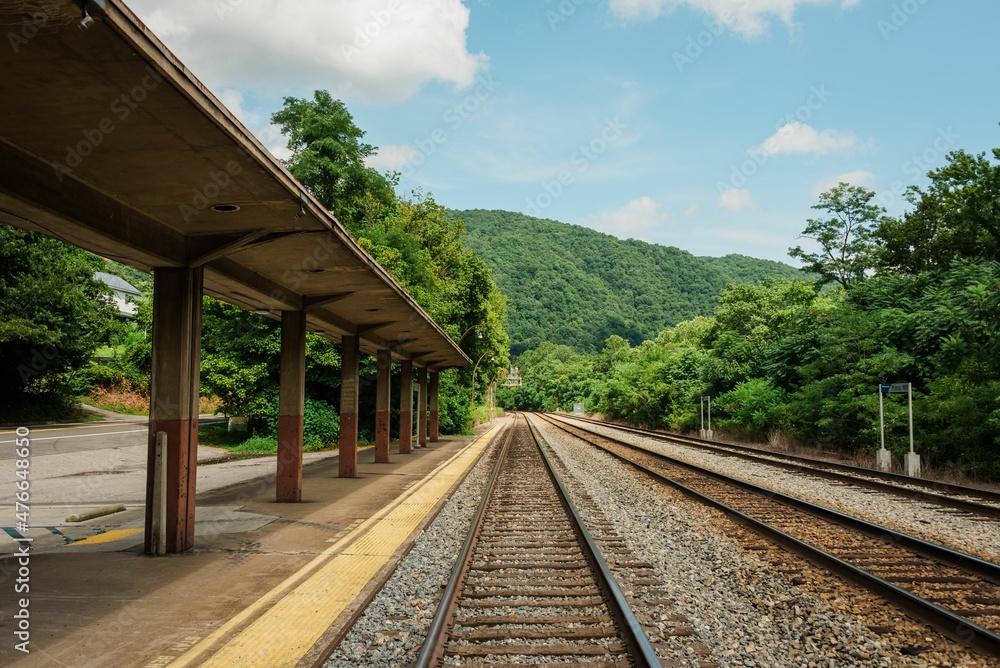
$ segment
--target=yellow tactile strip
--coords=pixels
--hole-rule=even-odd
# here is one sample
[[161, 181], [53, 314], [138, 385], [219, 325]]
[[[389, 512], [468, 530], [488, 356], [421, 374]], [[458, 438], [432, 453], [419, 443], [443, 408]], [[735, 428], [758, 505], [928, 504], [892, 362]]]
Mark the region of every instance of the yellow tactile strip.
[[171, 666], [177, 667], [190, 665], [220, 640], [264, 609], [268, 608], [256, 620], [233, 637], [201, 665], [211, 667], [237, 668], [294, 666], [307, 653], [339, 616], [355, 599], [369, 582], [406, 541], [413, 531], [468, 468], [502, 428], [498, 425], [472, 442], [319, 556], [176, 660]]
[[77, 540], [67, 544], [75, 546], [94, 544], [98, 544], [110, 542], [135, 535], [142, 532], [143, 528], [135, 528], [133, 529], [119, 529], [111, 530], [83, 539]]

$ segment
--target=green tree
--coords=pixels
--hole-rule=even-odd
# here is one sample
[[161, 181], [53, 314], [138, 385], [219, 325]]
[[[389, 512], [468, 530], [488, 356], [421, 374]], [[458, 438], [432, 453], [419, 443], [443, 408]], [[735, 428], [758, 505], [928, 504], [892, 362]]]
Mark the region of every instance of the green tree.
[[285, 162], [289, 171], [311, 191], [349, 230], [363, 218], [366, 210], [392, 208], [395, 203], [393, 188], [394, 184], [376, 170], [367, 166], [364, 160], [377, 152], [376, 148], [363, 142], [364, 132], [355, 125], [343, 102], [334, 99], [327, 91], [316, 90], [312, 100], [285, 97], [283, 109], [272, 114], [271, 122], [279, 126], [288, 139], [288, 146], [293, 155]]
[[[912, 273], [947, 267], [953, 260], [963, 258], [971, 259], [1000, 260], [1000, 164], [991, 163], [984, 154], [973, 156], [961, 150], [948, 154], [948, 164], [927, 174], [930, 184], [925, 190], [912, 185], [905, 196], [914, 208], [899, 219], [885, 217], [874, 233], [882, 246], [879, 256], [879, 268], [883, 270]], [[1000, 149], [993, 149], [993, 158], [1000, 161]]]
[[829, 218], [821, 219], [815, 218], [807, 220], [807, 226], [799, 237], [811, 239], [820, 246], [819, 252], [807, 252], [800, 246], [789, 249], [789, 255], [800, 259], [805, 264], [804, 269], [820, 276], [819, 284], [835, 282], [848, 290], [865, 279], [867, 271], [874, 267], [875, 246], [872, 241], [871, 230], [873, 226], [879, 224], [885, 216], [885, 210], [872, 202], [875, 192], [842, 182], [830, 190], [820, 195], [818, 203], [811, 208], [831, 214]]
[[20, 416], [39, 417], [38, 413], [24, 413], [43, 396], [58, 401], [64, 393], [62, 385], [65, 372], [81, 368], [99, 346], [107, 342], [111, 333], [118, 330], [117, 310], [112, 304], [107, 286], [93, 278], [93, 272], [104, 268], [104, 260], [60, 241], [0, 224], [0, 407], [11, 419]]

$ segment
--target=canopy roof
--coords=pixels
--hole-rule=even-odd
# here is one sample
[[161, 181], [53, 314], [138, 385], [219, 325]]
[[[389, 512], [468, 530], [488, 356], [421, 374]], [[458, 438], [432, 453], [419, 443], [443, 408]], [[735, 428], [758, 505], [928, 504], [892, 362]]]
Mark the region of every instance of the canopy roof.
[[1, 1], [0, 20], [11, 44], [0, 50], [3, 96], [0, 106], [0, 221], [55, 237], [145, 271], [157, 267], [204, 267], [205, 292], [227, 302], [277, 316], [281, 310], [306, 310], [308, 330], [337, 341], [344, 335], [358, 335], [365, 353], [390, 348], [396, 358], [434, 369], [469, 365], [471, 360], [334, 218], [119, 0], [86, 3], [93, 21], [86, 30], [80, 29], [81, 4], [67, 0]]

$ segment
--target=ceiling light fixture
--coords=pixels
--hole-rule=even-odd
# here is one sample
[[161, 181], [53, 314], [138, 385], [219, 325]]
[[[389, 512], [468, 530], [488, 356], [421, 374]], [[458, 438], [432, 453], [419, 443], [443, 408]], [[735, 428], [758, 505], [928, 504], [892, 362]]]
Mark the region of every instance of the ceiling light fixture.
[[89, 14], [87, 10], [87, 2], [85, 0], [82, 7], [82, 15], [78, 22], [78, 27], [81, 31], [85, 31], [91, 27], [95, 22], [93, 18]]
[[227, 213], [239, 211], [240, 209], [239, 205], [229, 204], [217, 204], [210, 207], [212, 211], [222, 213]]

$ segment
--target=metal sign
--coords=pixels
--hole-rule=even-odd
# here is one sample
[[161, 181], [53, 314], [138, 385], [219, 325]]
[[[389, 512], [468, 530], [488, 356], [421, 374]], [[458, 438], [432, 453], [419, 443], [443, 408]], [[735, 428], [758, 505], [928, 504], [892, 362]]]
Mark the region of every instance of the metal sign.
[[911, 383], [879, 384], [879, 403], [880, 435], [881, 449], [885, 450], [884, 398], [885, 395], [893, 393], [908, 394], [908, 413], [910, 452], [911, 456], [914, 455], [914, 437], [913, 414], [912, 391]]
[[576, 415], [584, 415], [584, 403], [573, 403], [573, 413]]

